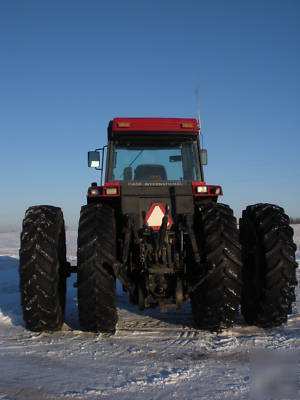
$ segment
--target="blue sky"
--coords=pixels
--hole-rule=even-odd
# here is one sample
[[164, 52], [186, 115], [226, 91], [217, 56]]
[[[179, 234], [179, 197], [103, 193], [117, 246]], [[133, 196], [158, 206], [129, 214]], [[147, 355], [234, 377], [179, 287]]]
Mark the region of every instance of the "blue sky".
[[201, 115], [204, 134], [204, 143], [208, 150], [210, 164], [205, 168], [207, 184], [222, 184], [224, 192], [223, 202], [230, 204], [238, 217], [245, 205], [257, 202], [270, 202], [282, 205], [291, 216], [300, 216], [300, 141], [299, 137], [300, 113], [300, 2], [296, 0], [278, 1], [239, 0], [217, 1], [91, 1], [32, 1], [1, 0], [0, 5], [0, 159], [1, 177], [0, 230], [19, 229], [26, 208], [34, 204], [51, 204], [63, 207], [67, 226], [77, 227], [80, 207], [86, 201], [87, 186], [97, 178], [97, 173], [87, 168], [86, 152], [106, 143], [107, 122], [115, 116], [196, 117], [195, 88], [199, 85]]

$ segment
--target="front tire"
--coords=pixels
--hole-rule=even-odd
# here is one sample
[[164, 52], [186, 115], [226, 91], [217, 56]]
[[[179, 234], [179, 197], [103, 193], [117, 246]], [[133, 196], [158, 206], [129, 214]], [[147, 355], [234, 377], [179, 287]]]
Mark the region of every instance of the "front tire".
[[243, 212], [240, 222], [240, 233], [242, 248], [243, 272], [242, 313], [247, 323], [265, 327], [279, 326], [287, 321], [287, 316], [292, 310], [292, 303], [295, 299], [296, 273], [297, 264], [295, 260], [296, 246], [293, 241], [293, 230], [289, 225], [289, 219], [282, 208], [269, 204], [255, 204], [247, 207]]
[[[192, 310], [195, 322], [197, 327], [214, 331], [229, 327], [233, 325], [240, 307], [241, 289], [241, 259], [239, 237], [235, 218], [231, 209], [227, 205], [216, 203], [208, 203], [200, 206], [196, 216], [196, 237], [198, 240], [198, 245], [201, 250], [202, 260], [206, 265], [206, 275], [203, 283], [199, 285], [191, 297]], [[201, 276], [194, 280], [194, 285], [197, 285], [197, 279], [201, 282]]]
[[79, 224], [78, 239], [78, 304], [80, 324], [83, 330], [97, 332], [114, 332], [118, 318], [116, 306], [116, 279], [113, 272], [112, 265], [116, 258], [116, 226], [114, 212], [110, 205], [96, 204], [89, 204], [82, 207]]
[[59, 330], [63, 323], [64, 319], [66, 288], [66, 276], [65, 272], [66, 258], [65, 229], [63, 215], [60, 208], [49, 206], [37, 206], [29, 208], [26, 212], [23, 222], [23, 227], [21, 235], [20, 258], [20, 265], [19, 269], [20, 279], [21, 300], [23, 311], [23, 315], [27, 328], [33, 331], [52, 331]]

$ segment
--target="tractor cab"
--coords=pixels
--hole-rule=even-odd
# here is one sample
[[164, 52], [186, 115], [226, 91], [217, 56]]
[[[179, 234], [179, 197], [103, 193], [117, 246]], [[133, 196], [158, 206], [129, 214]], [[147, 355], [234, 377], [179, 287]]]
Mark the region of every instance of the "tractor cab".
[[[101, 170], [101, 185], [93, 184], [88, 191], [88, 203], [106, 200], [116, 202], [116, 197], [121, 201], [121, 213], [131, 213], [136, 214], [137, 225], [142, 226], [145, 221], [142, 215], [148, 212], [154, 202], [158, 202], [169, 209], [171, 214], [182, 212], [193, 213], [194, 197], [199, 200], [206, 198], [216, 201], [218, 196], [223, 194], [220, 186], [207, 186], [204, 181], [203, 166], [207, 164], [207, 151], [200, 148], [199, 137], [199, 129], [196, 119], [178, 118], [116, 118], [109, 123], [108, 130], [108, 145], [104, 148], [93, 151], [88, 153], [88, 166]], [[104, 173], [104, 158], [106, 158], [105, 179], [106, 184], [102, 185], [102, 177]], [[177, 208], [173, 207], [176, 202]]]
[[[167, 185], [171, 185], [175, 182], [180, 183], [198, 181], [204, 181], [202, 165], [207, 163], [207, 155], [206, 150], [200, 150], [197, 121], [193, 119], [145, 118], [115, 118], [108, 126], [108, 143], [105, 180], [111, 182], [127, 183], [132, 182], [163, 182]], [[100, 155], [97, 151], [89, 152], [89, 167], [100, 167]], [[104, 149], [101, 150], [104, 156]]]

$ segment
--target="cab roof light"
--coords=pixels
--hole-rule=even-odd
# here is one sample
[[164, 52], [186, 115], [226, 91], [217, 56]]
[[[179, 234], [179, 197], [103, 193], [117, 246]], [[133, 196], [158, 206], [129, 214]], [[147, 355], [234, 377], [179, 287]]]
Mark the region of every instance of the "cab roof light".
[[130, 122], [126, 121], [119, 121], [117, 124], [118, 127], [121, 128], [130, 128], [131, 124]]
[[194, 128], [194, 124], [191, 122], [181, 122], [181, 128], [188, 129]]

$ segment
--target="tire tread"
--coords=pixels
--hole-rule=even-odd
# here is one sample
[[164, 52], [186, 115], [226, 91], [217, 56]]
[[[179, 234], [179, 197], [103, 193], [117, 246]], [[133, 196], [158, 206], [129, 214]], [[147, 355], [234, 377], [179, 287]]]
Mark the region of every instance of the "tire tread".
[[116, 306], [116, 282], [112, 268], [112, 264], [115, 260], [116, 256], [116, 226], [115, 222], [114, 211], [109, 205], [101, 204], [89, 204], [82, 207], [79, 224], [78, 239], [78, 305], [80, 325], [84, 330], [96, 332], [114, 332], [118, 318]]
[[228, 205], [216, 203], [203, 204], [199, 209], [199, 213], [196, 214], [198, 231], [196, 235], [198, 238], [198, 243], [201, 248], [207, 268], [207, 276], [203, 284], [199, 285], [196, 290], [191, 299], [193, 316], [197, 326], [200, 328], [212, 330], [218, 330], [232, 326], [239, 310], [241, 294], [241, 256], [238, 231], [236, 225], [236, 220], [231, 209]]

